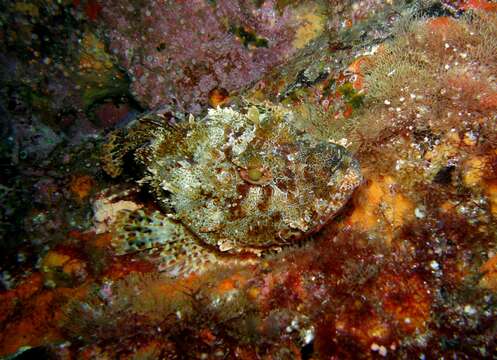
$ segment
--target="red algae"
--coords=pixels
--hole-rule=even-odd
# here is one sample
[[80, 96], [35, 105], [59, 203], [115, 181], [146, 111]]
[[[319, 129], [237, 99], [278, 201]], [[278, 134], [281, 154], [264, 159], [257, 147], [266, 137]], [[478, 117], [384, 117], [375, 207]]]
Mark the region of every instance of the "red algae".
[[473, 9], [474, 10], [492, 11], [493, 12], [497, 11], [497, 4], [494, 3], [486, 0], [466, 0], [460, 5], [460, 9], [465, 10]]
[[382, 299], [381, 301], [383, 310], [388, 316], [398, 323], [398, 330], [405, 332], [405, 333], [424, 332], [430, 319], [430, 309], [432, 301], [429, 288], [423, 281], [422, 278], [414, 274], [406, 276], [405, 274], [400, 275], [382, 274], [376, 284], [379, 295]]

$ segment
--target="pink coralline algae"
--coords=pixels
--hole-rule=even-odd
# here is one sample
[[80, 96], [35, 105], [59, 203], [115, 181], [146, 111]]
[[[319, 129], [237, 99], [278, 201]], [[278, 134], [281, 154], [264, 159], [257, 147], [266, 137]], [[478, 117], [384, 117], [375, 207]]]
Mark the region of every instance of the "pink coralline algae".
[[214, 89], [222, 89], [232, 93], [245, 87], [257, 80], [271, 68], [279, 64], [296, 51], [292, 41], [301, 22], [295, 16], [298, 9], [293, 7], [278, 8], [276, 1], [266, 1], [259, 6], [252, 0], [231, 0], [209, 1], [202, 0], [182, 1], [178, 0], [158, 1], [125, 2], [118, 0], [109, 0], [104, 3], [102, 11], [103, 24], [106, 28], [111, 49], [131, 78], [131, 90], [143, 107], [154, 108], [161, 105], [175, 105], [178, 109], [197, 113], [208, 104], [208, 93]]

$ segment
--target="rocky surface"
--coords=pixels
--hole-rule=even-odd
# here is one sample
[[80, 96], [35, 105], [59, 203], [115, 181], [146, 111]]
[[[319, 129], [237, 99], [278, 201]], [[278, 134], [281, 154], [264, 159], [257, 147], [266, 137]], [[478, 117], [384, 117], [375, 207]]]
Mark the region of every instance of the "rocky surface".
[[325, 7], [317, 2], [305, 2], [291, 6], [285, 6], [276, 1], [202, 1], [187, 2], [174, 0], [163, 2], [151, 1], [143, 2], [106, 1], [101, 12], [111, 52], [115, 54], [131, 78], [131, 90], [143, 106], [150, 108], [172, 104], [176, 109], [197, 113], [209, 103], [209, 94], [218, 89], [231, 93], [235, 93], [247, 87], [276, 65], [280, 64], [317, 35], [323, 32], [325, 20]]
[[[1, 67], [0, 228], [1, 243], [0, 356], [67, 359], [140, 358], [314, 359], [399, 358], [491, 358], [495, 356], [497, 305], [497, 176], [497, 84], [497, 26], [496, 3], [487, 1], [359, 2], [249, 1], [199, 1], [197, 8], [187, 8], [179, 2], [136, 1], [80, 1], [17, 1], [0, 4]], [[165, 165], [163, 156], [146, 156], [150, 146], [158, 145], [163, 155], [176, 148], [174, 141], [151, 141], [148, 133], [133, 131], [122, 137], [138, 118], [162, 119], [158, 127], [183, 126], [193, 119], [209, 124], [209, 114], [240, 113], [254, 119], [269, 103], [296, 118], [295, 125], [318, 143], [339, 145], [360, 164], [362, 182], [322, 229], [294, 245], [257, 254], [226, 254], [230, 261], [224, 264], [198, 255], [196, 247], [168, 248], [201, 263], [201, 271], [164, 273], [156, 261], [162, 250], [153, 246], [137, 251], [115, 251], [119, 231], [132, 224], [124, 214], [178, 214], [161, 201], [189, 193], [184, 188], [175, 194], [161, 182], [143, 178], [155, 171], [167, 178], [176, 170]], [[165, 63], [155, 62], [150, 73], [135, 56], [127, 58], [121, 47], [126, 43], [135, 51], [165, 60], [167, 55], [176, 70], [195, 69], [198, 76], [164, 70]], [[264, 166], [239, 163], [240, 180], [255, 187], [266, 180]], [[242, 76], [219, 70], [214, 53], [202, 52], [203, 44], [218, 44], [230, 67], [240, 65]], [[109, 145], [113, 140], [128, 150], [111, 155], [116, 165], [109, 173]], [[195, 212], [184, 212], [181, 219], [169, 219], [185, 229]], [[148, 234], [150, 222], [133, 229], [140, 238]], [[161, 46], [158, 29], [174, 40]], [[175, 153], [191, 167], [190, 153]], [[158, 70], [168, 87], [157, 86]], [[202, 145], [201, 130], [191, 148]], [[192, 59], [209, 66], [191, 68]], [[311, 181], [324, 181], [318, 173], [310, 175]], [[214, 36], [204, 41], [202, 29]], [[186, 26], [176, 26], [184, 18]]]

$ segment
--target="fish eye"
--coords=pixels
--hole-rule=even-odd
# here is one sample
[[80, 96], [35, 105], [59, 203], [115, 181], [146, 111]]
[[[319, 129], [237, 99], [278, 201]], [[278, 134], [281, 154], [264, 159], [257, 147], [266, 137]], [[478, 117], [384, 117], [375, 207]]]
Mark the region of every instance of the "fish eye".
[[248, 171], [248, 175], [249, 179], [255, 182], [259, 181], [262, 177], [263, 175], [263, 171], [262, 173], [261, 169], [255, 168], [249, 168]]

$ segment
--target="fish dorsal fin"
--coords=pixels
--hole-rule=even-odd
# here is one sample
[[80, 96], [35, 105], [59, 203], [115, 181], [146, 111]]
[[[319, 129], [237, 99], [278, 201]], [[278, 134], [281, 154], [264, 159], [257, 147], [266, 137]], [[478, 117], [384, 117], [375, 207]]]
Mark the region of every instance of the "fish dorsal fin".
[[151, 153], [151, 149], [150, 145], [164, 139], [166, 143], [175, 144], [169, 151], [175, 151], [175, 147], [182, 145], [177, 140], [183, 139], [190, 125], [187, 121], [177, 124], [172, 124], [165, 118], [157, 114], [150, 113], [143, 116], [130, 123], [126, 128], [117, 129], [111, 132], [108, 136], [107, 141], [102, 147], [102, 166], [105, 172], [112, 177], [116, 177], [122, 174], [124, 165], [125, 157], [129, 154], [133, 154], [135, 161], [142, 164], [147, 162]]
[[128, 152], [126, 145], [125, 136], [125, 132], [123, 129], [119, 129], [112, 132], [108, 135], [107, 142], [103, 144], [102, 148], [101, 161], [102, 167], [107, 174], [112, 177], [116, 177], [122, 174], [123, 167], [124, 161], [124, 157]]

